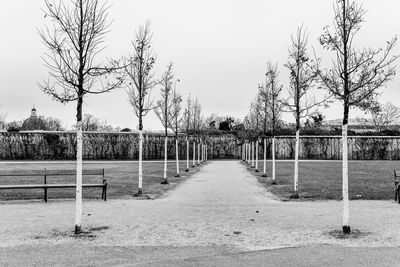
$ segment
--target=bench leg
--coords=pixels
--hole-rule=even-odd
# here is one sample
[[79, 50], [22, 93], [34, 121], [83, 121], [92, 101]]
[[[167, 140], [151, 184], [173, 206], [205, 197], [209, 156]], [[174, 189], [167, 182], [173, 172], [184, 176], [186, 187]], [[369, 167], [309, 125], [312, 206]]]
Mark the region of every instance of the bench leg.
[[48, 189], [46, 188], [44, 188], [44, 200], [47, 204], [48, 198]]
[[105, 202], [107, 197], [106, 193], [107, 189], [107, 185], [106, 185], [104, 186], [103, 187], [102, 198]]
[[400, 205], [400, 199], [399, 194], [400, 188], [398, 188], [400, 187], [396, 188], [395, 193], [395, 201], [397, 201]]

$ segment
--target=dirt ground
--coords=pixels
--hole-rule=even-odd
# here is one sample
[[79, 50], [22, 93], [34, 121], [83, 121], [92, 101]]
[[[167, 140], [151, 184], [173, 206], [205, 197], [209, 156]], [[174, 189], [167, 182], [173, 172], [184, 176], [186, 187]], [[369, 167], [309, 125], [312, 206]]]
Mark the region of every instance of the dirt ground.
[[333, 230], [341, 230], [341, 201], [289, 202], [281, 202], [263, 188], [252, 174], [248, 173], [245, 166], [236, 161], [218, 161], [207, 163], [202, 170], [159, 199], [153, 200], [110, 200], [106, 202], [90, 200], [84, 202], [83, 228], [87, 232], [77, 237], [73, 236], [74, 218], [74, 201], [56, 200], [46, 204], [42, 202], [1, 202], [0, 207], [0, 248], [10, 248], [20, 246], [30, 247], [56, 245], [117, 246], [197, 246], [208, 247], [213, 246], [238, 248], [242, 251], [321, 244], [371, 247], [392, 246], [400, 246], [400, 218], [399, 205], [392, 201], [351, 201], [350, 225], [356, 234], [348, 238], [338, 238]]

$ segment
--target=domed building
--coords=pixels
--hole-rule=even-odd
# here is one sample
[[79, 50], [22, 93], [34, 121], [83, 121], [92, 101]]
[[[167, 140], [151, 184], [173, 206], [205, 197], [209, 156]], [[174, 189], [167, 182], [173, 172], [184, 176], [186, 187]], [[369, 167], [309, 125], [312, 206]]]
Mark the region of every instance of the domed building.
[[31, 116], [24, 121], [21, 128], [21, 131], [27, 131], [42, 130], [46, 130], [47, 128], [45, 123], [42, 119], [37, 116], [37, 112], [34, 106], [31, 111]]

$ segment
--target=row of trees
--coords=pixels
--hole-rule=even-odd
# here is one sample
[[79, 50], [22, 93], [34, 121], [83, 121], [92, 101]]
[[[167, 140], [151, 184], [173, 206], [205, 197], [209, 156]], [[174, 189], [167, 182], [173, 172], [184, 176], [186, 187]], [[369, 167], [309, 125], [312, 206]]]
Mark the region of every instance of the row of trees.
[[[290, 76], [288, 87], [289, 97], [283, 98], [281, 94], [283, 85], [279, 83], [278, 66], [268, 63], [264, 85], [260, 83], [257, 95], [250, 107], [250, 111], [245, 120], [246, 129], [251, 129], [253, 134], [248, 137], [249, 142], [257, 141], [261, 133], [265, 133], [267, 127], [271, 128], [272, 135], [274, 138], [276, 127], [281, 123], [280, 116], [283, 112], [289, 112], [293, 114], [296, 122], [296, 136], [294, 176], [294, 190], [293, 197], [298, 198], [298, 161], [300, 130], [302, 125], [301, 120], [313, 114], [320, 105], [326, 106], [335, 101], [341, 102], [343, 106], [342, 137], [343, 179], [343, 233], [350, 233], [349, 218], [348, 173], [348, 149], [347, 140], [349, 113], [351, 108], [359, 108], [372, 114], [372, 120], [375, 124], [388, 125], [396, 121], [399, 117], [399, 110], [391, 104], [380, 105], [377, 100], [377, 90], [393, 79], [395, 72], [394, 62], [398, 59], [399, 55], [392, 55], [392, 51], [397, 42], [397, 36], [387, 42], [386, 47], [376, 50], [365, 47], [360, 49], [354, 45], [355, 38], [360, 29], [366, 12], [361, 4], [353, 0], [336, 0], [334, 8], [334, 24], [332, 30], [327, 26], [318, 40], [325, 50], [334, 54], [331, 67], [323, 67], [323, 59], [314, 55], [314, 59], [311, 59], [307, 51], [308, 41], [308, 35], [303, 26], [299, 27], [296, 35], [292, 37], [292, 43], [288, 51], [289, 53], [287, 63], [283, 65], [289, 70]], [[245, 160], [250, 161], [254, 149], [249, 143], [244, 146]], [[272, 173], [272, 181], [275, 182], [275, 145], [273, 140], [272, 145], [272, 156], [273, 160]], [[326, 93], [317, 100], [313, 91], [319, 89], [324, 89]]]
[[[142, 188], [143, 180], [142, 159], [143, 143], [143, 119], [150, 111], [154, 110], [162, 123], [165, 131], [165, 144], [167, 144], [168, 128], [177, 136], [180, 129], [185, 129], [187, 134], [193, 134], [197, 137], [192, 149], [198, 148], [198, 164], [207, 157], [203, 136], [199, 132], [202, 121], [201, 106], [196, 98], [193, 102], [189, 96], [185, 110], [182, 114], [182, 96], [176, 89], [176, 84], [179, 80], [174, 78], [172, 62], [160, 79], [156, 78], [153, 70], [156, 60], [156, 56], [152, 48], [152, 39], [153, 35], [149, 21], [139, 27], [132, 43], [132, 53], [118, 60], [98, 61], [99, 54], [104, 48], [104, 38], [108, 30], [108, 6], [101, 4], [99, 0], [70, 0], [69, 5], [62, 1], [55, 1], [45, 0], [45, 17], [51, 21], [52, 26], [48, 26], [40, 32], [40, 36], [48, 51], [45, 56], [44, 60], [49, 70], [49, 78], [38, 84], [42, 91], [61, 103], [76, 102], [77, 158], [77, 170], [75, 233], [81, 232], [82, 201], [82, 132], [89, 130], [111, 130], [107, 123], [103, 123], [91, 115], [84, 115], [82, 105], [86, 95], [107, 93], [120, 88], [126, 88], [129, 102], [133, 108], [138, 121], [139, 143], [138, 197], [144, 193]], [[161, 86], [161, 94], [159, 99], [154, 103], [151, 93], [156, 86]], [[166, 170], [166, 158], [162, 183], [167, 183]], [[179, 164], [178, 153], [176, 153], [177, 175], [179, 175]], [[195, 165], [196, 153], [193, 153], [193, 165]], [[178, 143], [176, 139], [176, 152], [178, 152]]]

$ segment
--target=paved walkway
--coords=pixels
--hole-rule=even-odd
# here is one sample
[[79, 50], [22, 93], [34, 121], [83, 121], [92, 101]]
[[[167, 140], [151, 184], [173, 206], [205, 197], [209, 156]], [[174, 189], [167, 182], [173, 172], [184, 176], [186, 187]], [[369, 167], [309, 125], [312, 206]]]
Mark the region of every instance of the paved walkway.
[[229, 247], [240, 251], [314, 244], [338, 244], [354, 246], [400, 246], [400, 214], [398, 205], [390, 201], [351, 201], [351, 227], [371, 233], [361, 238], [341, 240], [332, 237], [326, 232], [336, 229], [341, 230], [341, 202], [334, 201], [314, 202], [280, 202], [264, 189], [242, 164], [236, 161], [218, 161], [207, 163], [202, 170], [160, 199], [151, 201], [139, 200], [84, 201], [84, 229], [99, 228], [91, 232], [94, 235], [76, 239], [70, 235], [74, 224], [74, 201], [40, 203], [0, 204], [0, 247], [62, 245], [111, 246], [180, 246]]

